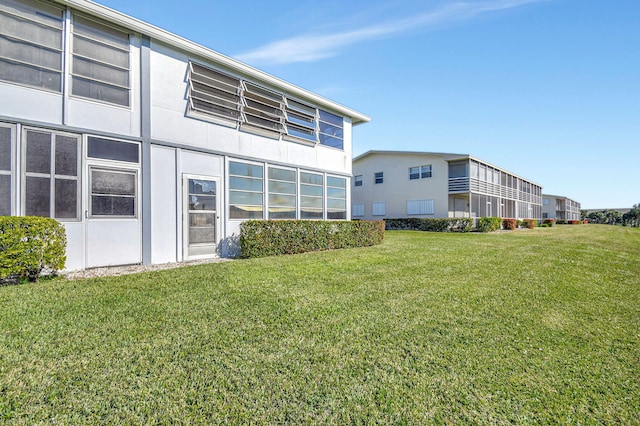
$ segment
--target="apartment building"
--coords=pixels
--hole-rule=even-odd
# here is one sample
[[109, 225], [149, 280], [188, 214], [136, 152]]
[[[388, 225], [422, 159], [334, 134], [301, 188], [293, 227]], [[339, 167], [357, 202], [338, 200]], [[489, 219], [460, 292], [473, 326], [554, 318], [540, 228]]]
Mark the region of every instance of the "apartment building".
[[547, 218], [559, 220], [581, 220], [581, 204], [567, 197], [547, 194], [542, 194], [542, 214], [543, 218]]
[[235, 254], [239, 225], [246, 219], [348, 219], [351, 215], [350, 188], [353, 126], [369, 121], [369, 117], [197, 44], [109, 8], [84, 0], [0, 0], [0, 203], [0, 215], [32, 215], [52, 217], [63, 223], [68, 236], [67, 269], [71, 270], [110, 265], [164, 263]]
[[369, 151], [353, 159], [352, 219], [374, 219], [417, 217], [431, 218], [493, 216], [522, 219], [542, 219], [542, 187], [530, 180], [518, 176], [506, 170], [466, 154], [390, 151]]

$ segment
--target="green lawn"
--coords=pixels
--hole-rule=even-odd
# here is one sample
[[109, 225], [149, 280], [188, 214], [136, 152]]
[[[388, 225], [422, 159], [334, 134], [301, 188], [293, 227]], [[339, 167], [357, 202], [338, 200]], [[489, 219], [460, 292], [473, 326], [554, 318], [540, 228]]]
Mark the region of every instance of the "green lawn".
[[212, 264], [128, 276], [78, 281], [55, 280], [0, 288], [0, 423], [136, 423], [260, 423], [555, 424], [640, 424], [640, 229], [582, 224], [490, 234], [444, 234], [396, 231], [387, 232], [383, 246]]

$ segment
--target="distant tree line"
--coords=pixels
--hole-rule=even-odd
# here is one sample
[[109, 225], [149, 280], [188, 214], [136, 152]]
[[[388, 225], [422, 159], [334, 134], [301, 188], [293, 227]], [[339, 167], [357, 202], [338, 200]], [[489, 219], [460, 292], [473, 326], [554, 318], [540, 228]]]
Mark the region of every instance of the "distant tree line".
[[624, 214], [616, 210], [606, 210], [596, 211], [588, 213], [586, 210], [582, 210], [581, 213], [582, 219], [586, 219], [591, 223], [617, 225], [636, 227], [640, 227], [640, 203], [634, 205], [629, 211]]

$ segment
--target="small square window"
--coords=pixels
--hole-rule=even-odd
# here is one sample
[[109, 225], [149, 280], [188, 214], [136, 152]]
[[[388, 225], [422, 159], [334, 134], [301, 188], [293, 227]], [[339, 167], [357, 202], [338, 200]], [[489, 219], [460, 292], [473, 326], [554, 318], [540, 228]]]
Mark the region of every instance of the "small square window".
[[375, 184], [382, 184], [383, 182], [383, 172], [376, 172], [375, 175]]

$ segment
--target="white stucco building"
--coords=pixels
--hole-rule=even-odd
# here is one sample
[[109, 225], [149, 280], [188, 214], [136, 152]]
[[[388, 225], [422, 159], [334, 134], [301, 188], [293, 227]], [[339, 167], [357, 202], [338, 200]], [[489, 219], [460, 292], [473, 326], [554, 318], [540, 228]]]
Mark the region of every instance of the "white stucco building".
[[521, 219], [540, 219], [542, 215], [541, 186], [506, 170], [466, 154], [390, 151], [369, 151], [353, 159], [352, 219], [375, 219], [416, 217], [433, 218], [490, 216]]
[[34, 215], [54, 217], [63, 223], [68, 235], [67, 270], [109, 265], [162, 263], [233, 254], [240, 223], [248, 218], [343, 219], [350, 218], [350, 187], [353, 126], [370, 120], [367, 116], [170, 33], [113, 10], [85, 0], [0, 0], [0, 215]]
[[580, 203], [567, 197], [548, 194], [542, 194], [543, 199], [542, 212], [543, 218], [545, 218], [560, 220], [581, 220], [581, 207]]

